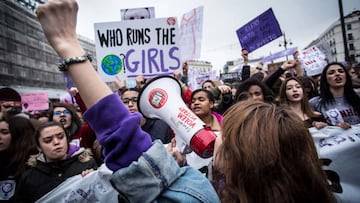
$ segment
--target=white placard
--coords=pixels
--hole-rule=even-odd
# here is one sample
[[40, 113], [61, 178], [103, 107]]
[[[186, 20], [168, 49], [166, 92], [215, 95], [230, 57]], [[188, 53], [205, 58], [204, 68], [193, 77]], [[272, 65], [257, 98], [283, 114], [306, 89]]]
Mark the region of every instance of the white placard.
[[180, 49], [178, 45], [178, 32], [177, 19], [173, 17], [167, 18], [148, 19], [136, 20], [130, 20], [118, 22], [94, 23], [95, 35], [96, 52], [98, 67], [98, 72], [100, 76], [104, 81], [109, 82], [114, 81], [116, 75], [121, 79], [132, 79], [139, 75], [146, 77], [152, 77], [165, 74], [170, 75], [176, 70], [180, 69], [181, 65]]
[[313, 46], [309, 48], [301, 51], [299, 52], [298, 59], [301, 61], [302, 65], [304, 68], [307, 76], [312, 76], [316, 75], [321, 74], [322, 71], [327, 64], [326, 57], [320, 50], [320, 49], [315, 46]]

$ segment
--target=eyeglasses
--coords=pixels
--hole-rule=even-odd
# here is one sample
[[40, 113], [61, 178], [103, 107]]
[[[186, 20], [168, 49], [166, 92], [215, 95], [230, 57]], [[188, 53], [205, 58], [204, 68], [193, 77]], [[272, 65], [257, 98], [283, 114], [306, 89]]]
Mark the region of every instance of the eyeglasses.
[[60, 116], [62, 114], [67, 115], [71, 115], [71, 112], [69, 110], [66, 110], [62, 111], [54, 111], [53, 115], [58, 116]]
[[131, 101], [133, 103], [137, 103], [138, 99], [138, 97], [134, 97], [130, 98], [124, 98], [122, 101], [126, 104], [127, 104]]

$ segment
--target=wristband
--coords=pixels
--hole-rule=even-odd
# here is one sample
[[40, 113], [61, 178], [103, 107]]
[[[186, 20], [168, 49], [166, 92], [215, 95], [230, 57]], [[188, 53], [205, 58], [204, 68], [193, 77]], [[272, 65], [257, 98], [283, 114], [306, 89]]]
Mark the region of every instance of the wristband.
[[86, 52], [85, 53], [85, 54], [81, 56], [77, 57], [73, 57], [64, 59], [60, 59], [58, 66], [59, 71], [68, 71], [68, 69], [70, 65], [78, 63], [82, 63], [88, 60], [89, 60], [91, 63], [92, 59], [91, 55]]

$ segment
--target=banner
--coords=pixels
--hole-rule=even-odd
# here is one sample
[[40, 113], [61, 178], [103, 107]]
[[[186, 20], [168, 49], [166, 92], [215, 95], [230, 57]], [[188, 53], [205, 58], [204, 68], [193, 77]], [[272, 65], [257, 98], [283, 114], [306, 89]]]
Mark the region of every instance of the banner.
[[322, 71], [327, 64], [326, 57], [320, 50], [320, 49], [315, 46], [313, 46], [309, 48], [301, 51], [299, 53], [298, 58], [301, 62], [307, 76], [312, 76], [317, 75], [322, 73]]
[[196, 59], [200, 58], [201, 47], [203, 18], [203, 6], [201, 6], [191, 10], [190, 12], [184, 14], [182, 17], [180, 24], [180, 38], [179, 40], [181, 48], [181, 53], [182, 61]]
[[294, 48], [291, 48], [281, 51], [278, 52], [269, 56], [263, 58], [262, 61], [264, 63], [270, 62], [276, 59], [290, 55], [292, 55], [297, 51], [297, 47], [292, 47]]
[[336, 126], [328, 126], [322, 129], [318, 130], [314, 127], [309, 129], [314, 139], [317, 150], [320, 158], [323, 162], [323, 168], [325, 171], [332, 186], [335, 195], [339, 201], [343, 203], [358, 202], [360, 199], [360, 163], [359, 165], [360, 157], [360, 124], [352, 125], [350, 129], [346, 130]]
[[249, 53], [260, 47], [261, 47], [270, 42], [276, 39], [282, 35], [282, 33], [278, 22], [271, 8], [260, 15], [243, 26], [236, 31], [239, 40], [242, 48], [246, 49]]
[[139, 75], [146, 77], [153, 77], [165, 74], [170, 75], [176, 70], [180, 69], [181, 63], [180, 51], [178, 41], [178, 31], [177, 20], [173, 17], [167, 18], [146, 19], [138, 20], [126, 20], [119, 22], [95, 23], [95, 40], [98, 71], [101, 78], [106, 82], [110, 82], [115, 80], [114, 76], [116, 75], [121, 79], [135, 78]]

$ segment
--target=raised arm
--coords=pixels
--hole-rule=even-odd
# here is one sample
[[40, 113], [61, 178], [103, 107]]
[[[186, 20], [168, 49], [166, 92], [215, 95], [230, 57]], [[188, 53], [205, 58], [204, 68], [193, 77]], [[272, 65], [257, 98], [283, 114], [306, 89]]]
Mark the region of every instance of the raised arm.
[[[102, 80], [98, 75], [89, 60], [81, 60], [82, 62], [69, 64], [67, 71], [74, 81], [85, 104], [88, 108], [84, 115], [84, 117], [88, 122], [97, 135], [98, 139], [104, 150], [105, 162], [108, 168], [114, 171], [126, 167], [134, 161], [135, 161], [147, 150], [152, 146], [151, 138], [146, 132], [142, 131], [139, 124], [141, 119], [141, 115], [136, 113], [132, 114], [127, 110], [117, 94], [113, 94], [109, 87]], [[81, 47], [77, 40], [76, 29], [76, 22], [78, 6], [75, 0], [52, 0], [38, 7], [36, 13], [41, 24], [46, 37], [51, 45], [60, 56], [65, 59], [83, 56], [85, 52]], [[79, 58], [73, 59], [78, 60]]]
[[[65, 59], [83, 56], [85, 52], [77, 40], [76, 28], [78, 5], [75, 0], [54, 0], [41, 5], [36, 9], [36, 13], [45, 35], [50, 44], [61, 58]], [[85, 104], [88, 108], [104, 97], [112, 93], [109, 87], [103, 82], [94, 69], [91, 63], [87, 60], [87, 61], [70, 65], [68, 72], [74, 81], [81, 95]], [[82, 76], [86, 75], [86, 77]]]

